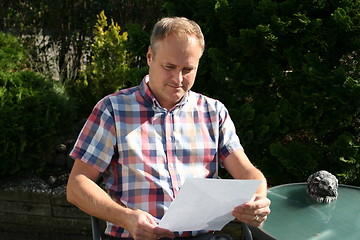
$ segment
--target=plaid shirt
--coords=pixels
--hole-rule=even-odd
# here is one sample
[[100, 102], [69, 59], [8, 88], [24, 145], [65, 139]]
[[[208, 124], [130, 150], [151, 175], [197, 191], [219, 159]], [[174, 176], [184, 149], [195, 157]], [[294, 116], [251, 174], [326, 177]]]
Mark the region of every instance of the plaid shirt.
[[[83, 161], [104, 173], [104, 179], [110, 195], [115, 201], [131, 208], [144, 210], [160, 220], [180, 189], [186, 178], [192, 177], [199, 178], [216, 178], [218, 174], [218, 166], [231, 152], [242, 148], [233, 123], [224, 105], [218, 101], [190, 91], [183, 97], [182, 101], [169, 111], [161, 107], [157, 102], [147, 85], [148, 76], [146, 76], [139, 86], [117, 92], [102, 99], [94, 108], [80, 134], [70, 155]], [[127, 231], [109, 222], [106, 232], [114, 237], [131, 237]], [[184, 232], [176, 235], [189, 236], [198, 234], [201, 232]]]

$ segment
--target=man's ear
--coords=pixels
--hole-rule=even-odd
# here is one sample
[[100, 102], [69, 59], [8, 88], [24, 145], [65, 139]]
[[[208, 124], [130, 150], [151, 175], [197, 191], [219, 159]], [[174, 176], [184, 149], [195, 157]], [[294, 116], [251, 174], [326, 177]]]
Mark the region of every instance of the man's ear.
[[148, 51], [146, 55], [147, 61], [148, 66], [151, 62], [153, 57], [153, 53], [151, 48], [149, 45], [148, 50]]

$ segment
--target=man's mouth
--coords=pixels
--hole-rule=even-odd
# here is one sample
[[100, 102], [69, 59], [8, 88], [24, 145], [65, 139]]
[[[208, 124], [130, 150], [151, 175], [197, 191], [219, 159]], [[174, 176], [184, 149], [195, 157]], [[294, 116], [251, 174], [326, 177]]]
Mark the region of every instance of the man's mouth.
[[168, 84], [169, 87], [174, 88], [181, 88], [184, 86], [180, 85], [176, 85]]

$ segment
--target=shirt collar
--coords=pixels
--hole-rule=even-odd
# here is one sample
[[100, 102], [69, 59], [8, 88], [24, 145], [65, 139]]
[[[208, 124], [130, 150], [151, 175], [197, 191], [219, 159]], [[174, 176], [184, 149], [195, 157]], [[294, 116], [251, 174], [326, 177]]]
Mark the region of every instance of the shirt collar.
[[[155, 106], [161, 107], [160, 105], [153, 94], [152, 93], [148, 85], [149, 79], [149, 75], [146, 75], [143, 79], [140, 85], [140, 90], [142, 95], [147, 103], [153, 105], [151, 106], [157, 105]], [[178, 108], [176, 107], [181, 107], [188, 102], [190, 93], [190, 91], [188, 91], [183, 97], [180, 102], [175, 105], [173, 109]]]

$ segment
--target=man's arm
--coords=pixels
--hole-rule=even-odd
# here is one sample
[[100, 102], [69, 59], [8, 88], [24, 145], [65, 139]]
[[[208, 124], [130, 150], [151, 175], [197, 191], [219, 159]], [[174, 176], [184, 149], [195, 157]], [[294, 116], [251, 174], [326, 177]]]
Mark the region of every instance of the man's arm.
[[100, 173], [99, 171], [80, 160], [76, 159], [68, 180], [67, 189], [67, 200], [88, 214], [113, 223], [122, 227], [129, 231], [131, 235], [134, 239], [157, 239], [161, 237], [172, 237], [172, 233], [167, 230], [158, 228], [157, 224], [151, 215], [140, 210], [134, 210], [118, 204], [102, 189], [98, 186], [95, 182]]
[[224, 165], [225, 169], [229, 172], [234, 179], [254, 179], [261, 180], [262, 182], [255, 195], [253, 201], [244, 204], [235, 208], [233, 214], [238, 220], [250, 225], [255, 226], [259, 226], [266, 220], [267, 216], [270, 212], [270, 200], [266, 198], [267, 194], [267, 183], [266, 179], [260, 170], [257, 169], [250, 161], [243, 150], [237, 150], [229, 155], [224, 161]]

